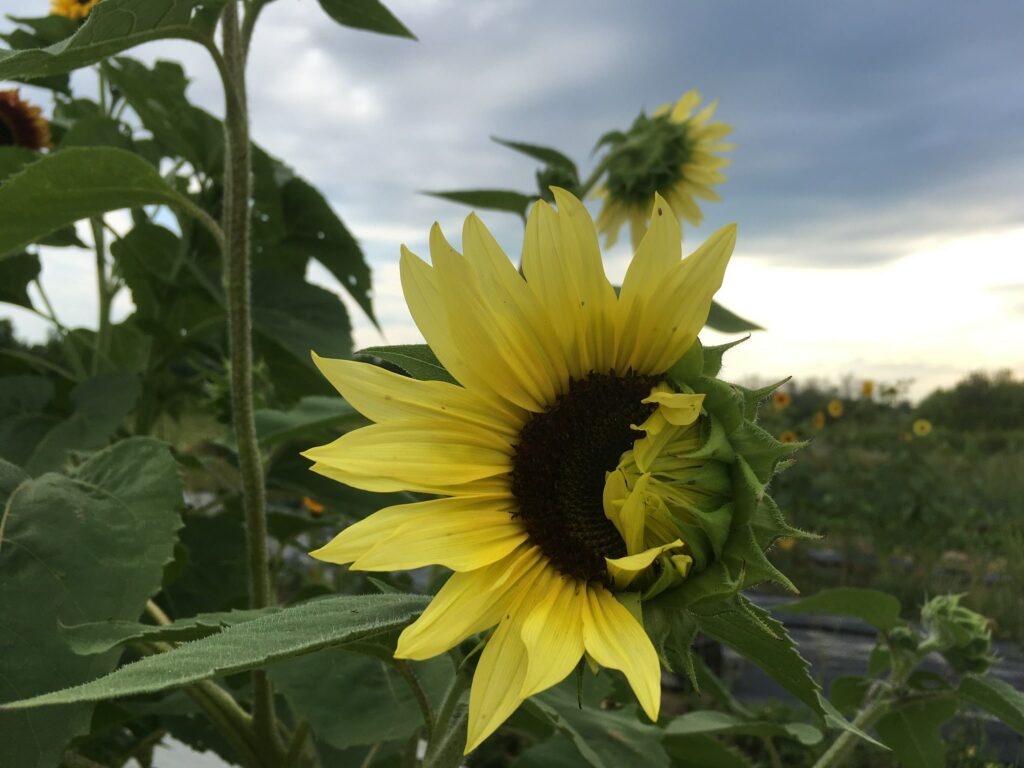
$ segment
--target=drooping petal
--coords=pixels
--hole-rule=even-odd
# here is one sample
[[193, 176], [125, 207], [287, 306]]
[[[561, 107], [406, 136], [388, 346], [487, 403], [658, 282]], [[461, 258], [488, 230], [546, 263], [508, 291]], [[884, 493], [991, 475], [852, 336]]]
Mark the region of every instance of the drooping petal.
[[609, 478], [614, 487], [625, 489], [624, 479], [613, 478], [620, 473], [614, 472], [606, 480], [606, 488], [604, 509], [606, 517], [613, 523], [625, 542], [627, 553], [632, 554], [643, 551], [646, 516], [646, 492], [651, 475], [645, 474], [639, 478], [624, 500], [607, 502], [610, 497], [608, 490]]
[[499, 515], [509, 516], [508, 510], [514, 505], [514, 501], [508, 494], [483, 494], [472, 496], [448, 497], [386, 507], [346, 528], [326, 545], [310, 553], [314, 558], [338, 564], [347, 564], [353, 562], [404, 527], [412, 527], [435, 520], [446, 520], [476, 514], [492, 517]]
[[433, 599], [421, 616], [401, 633], [395, 653], [395, 657], [421, 660], [430, 658], [446, 651], [469, 636], [494, 626], [519, 596], [520, 590], [528, 588], [546, 566], [540, 551], [534, 546], [523, 545], [504, 558], [488, 566], [472, 571], [454, 573]]
[[586, 599], [587, 584], [567, 577], [549, 569], [549, 582], [546, 586], [546, 595], [523, 619], [521, 637], [528, 653], [528, 670], [523, 682], [521, 694], [524, 698], [537, 694], [562, 681], [577, 665], [584, 651], [582, 610]]
[[521, 521], [514, 520], [507, 509], [469, 509], [431, 515], [403, 524], [389, 536], [357, 559], [353, 564], [354, 569], [372, 571], [406, 570], [436, 564], [458, 571], [471, 571], [491, 564], [509, 554], [529, 537]]
[[668, 550], [682, 547], [683, 543], [679, 538], [669, 543], [651, 547], [638, 553], [619, 558], [605, 558], [609, 574], [613, 579], [616, 589], [621, 590], [627, 589], [635, 578], [652, 564], [659, 555]]
[[358, 411], [375, 422], [421, 417], [430, 417], [445, 421], [453, 419], [515, 438], [526, 414], [500, 398], [492, 397], [444, 381], [423, 381], [397, 374], [374, 365], [347, 360], [325, 358], [313, 353], [313, 360], [322, 373], [348, 402]]
[[512, 714], [525, 698], [521, 693], [528, 666], [527, 649], [519, 635], [521, 603], [521, 599], [517, 604], [512, 606], [488, 641], [482, 653], [473, 678], [470, 693], [466, 743], [464, 753], [468, 754], [482, 742]]
[[704, 398], [704, 394], [690, 394], [667, 391], [655, 391], [641, 402], [646, 403], [653, 403], [658, 405], [658, 409], [668, 423], [677, 426], [688, 426], [699, 418]]
[[654, 646], [642, 627], [627, 609], [619, 603], [611, 592], [599, 585], [588, 587], [588, 599], [583, 610], [584, 628], [584, 643], [587, 653], [600, 665], [622, 671], [634, 692], [642, 708], [652, 721], [657, 721], [660, 708], [660, 666]]
[[333, 469], [330, 475], [358, 488], [375, 491], [410, 490], [448, 495], [448, 489], [466, 483], [507, 473], [511, 468], [512, 446], [501, 436], [470, 425], [438, 424], [427, 419], [410, 419], [370, 425], [348, 433], [329, 444], [308, 450], [302, 454], [316, 463]]

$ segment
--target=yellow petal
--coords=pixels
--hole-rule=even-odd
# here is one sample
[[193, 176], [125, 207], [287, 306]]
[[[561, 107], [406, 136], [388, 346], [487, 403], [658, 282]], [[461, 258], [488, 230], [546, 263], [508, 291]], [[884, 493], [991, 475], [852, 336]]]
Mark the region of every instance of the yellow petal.
[[431, 250], [437, 286], [444, 308], [451, 343], [457, 348], [464, 362], [489, 390], [524, 409], [535, 412], [543, 411], [554, 398], [554, 377], [547, 374], [537, 360], [545, 354], [525, 327], [516, 323], [508, 305], [492, 304], [482, 288], [480, 278], [466, 259], [448, 247], [439, 247]]
[[508, 718], [525, 698], [521, 693], [522, 684], [527, 672], [528, 659], [526, 647], [519, 635], [521, 605], [513, 605], [487, 642], [475, 671], [470, 692], [465, 755], [473, 750]]
[[[584, 651], [582, 610], [587, 588], [585, 583], [569, 578], [549, 569], [549, 581], [544, 586], [546, 592], [542, 600], [525, 617], [522, 624], [521, 637], [528, 654], [528, 669], [522, 685], [521, 696], [525, 698], [536, 694], [562, 681], [576, 667]], [[532, 591], [538, 591], [539, 581], [537, 586]]]
[[[604, 509], [606, 517], [613, 523], [625, 542], [627, 553], [632, 554], [642, 551], [644, 547], [645, 522], [647, 517], [646, 508], [647, 501], [646, 492], [651, 479], [649, 474], [644, 474], [637, 481], [622, 504], [605, 504]], [[614, 477], [621, 474], [616, 472], [609, 475], [606, 479], [606, 487], [609, 480], [616, 485], [621, 481]]]
[[385, 539], [359, 557], [352, 565], [355, 570], [386, 571], [413, 569], [436, 564], [458, 571], [471, 571], [491, 564], [501, 559], [527, 540], [527, 533], [522, 523], [513, 519], [508, 509], [467, 508], [428, 516], [402, 524]]
[[444, 652], [470, 636], [495, 625], [519, 596], [520, 590], [528, 588], [542, 571], [546, 562], [537, 547], [524, 545], [499, 561], [474, 571], [454, 573], [435, 596], [422, 615], [401, 633], [395, 653], [396, 658], [427, 659]]
[[693, 559], [691, 556], [683, 554], [669, 556], [670, 559], [677, 571], [684, 579], [689, 573], [693, 565]]
[[657, 721], [660, 708], [660, 668], [656, 651], [644, 630], [628, 610], [619, 603], [611, 592], [599, 585], [591, 585], [588, 589], [588, 599], [583, 610], [584, 624], [584, 642], [587, 653], [600, 665], [622, 671], [634, 692], [642, 708], [652, 721]]
[[506, 473], [511, 469], [512, 446], [497, 434], [468, 425], [438, 424], [425, 418], [369, 425], [346, 434], [329, 444], [307, 450], [303, 455], [320, 465], [332, 468], [332, 477], [344, 477], [344, 482], [355, 487], [373, 491], [408, 490], [447, 494], [446, 488]]
[[616, 369], [622, 373], [645, 354], [646, 340], [640, 334], [645, 316], [652, 311], [649, 305], [653, 295], [667, 278], [673, 268], [680, 264], [681, 254], [681, 231], [675, 214], [662, 196], [656, 194], [651, 219], [651, 223], [627, 269], [620, 292], [617, 313], [618, 340], [616, 354]]
[[445, 420], [454, 419], [513, 437], [517, 436], [526, 414], [498, 397], [486, 397], [457, 385], [441, 381], [422, 381], [394, 373], [378, 366], [347, 360], [325, 358], [313, 353], [313, 360], [323, 374], [347, 401], [357, 410], [375, 422], [423, 416]]
[[684, 94], [676, 103], [672, 108], [671, 119], [675, 122], [681, 122], [687, 119], [700, 102], [701, 98], [699, 91], [694, 88]]
[[658, 546], [652, 547], [638, 553], [619, 558], [605, 558], [609, 574], [613, 579], [617, 590], [625, 590], [640, 573], [650, 566], [659, 555], [665, 551], [683, 546], [683, 542], [679, 538], [672, 542]]
[[386, 507], [346, 528], [326, 545], [310, 553], [315, 558], [332, 563], [345, 564], [353, 562], [378, 544], [386, 540], [404, 526], [415, 527], [435, 519], [445, 520], [452, 516], [459, 518], [471, 514], [490, 516], [503, 515], [508, 519], [509, 511], [516, 504], [509, 494], [484, 494], [472, 496], [448, 497]]
[[641, 319], [638, 337], [647, 343], [637, 346], [636, 354], [632, 358], [634, 371], [645, 374], [662, 373], [688, 350], [706, 321], [713, 296], [721, 285], [726, 267], [735, 245], [736, 225], [729, 225], [717, 231], [696, 251], [675, 267], [653, 293]]
[[647, 403], [655, 403], [667, 422], [676, 426], [687, 426], [695, 422], [700, 415], [702, 405], [704, 398], [704, 394], [690, 394], [665, 391], [655, 391], [640, 402]]

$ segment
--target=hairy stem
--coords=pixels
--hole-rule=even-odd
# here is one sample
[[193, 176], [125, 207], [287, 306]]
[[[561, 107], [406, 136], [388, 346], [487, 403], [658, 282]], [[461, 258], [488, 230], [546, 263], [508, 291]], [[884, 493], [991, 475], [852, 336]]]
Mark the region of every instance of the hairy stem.
[[[868, 729], [887, 712], [894, 700], [886, 692], [887, 687], [884, 683], [876, 682], [869, 691], [864, 705], [853, 721], [853, 725], [862, 730]], [[814, 765], [814, 768], [833, 768], [842, 764], [860, 737], [851, 731], [845, 729], [836, 739]]]
[[[240, 33], [237, 1], [230, 0], [225, 7], [221, 21], [223, 40], [223, 62], [217, 62], [224, 80], [226, 153], [222, 228], [224, 235], [223, 263], [225, 291], [227, 296], [230, 382], [233, 425], [237, 445], [246, 529], [251, 608], [261, 608], [273, 604], [274, 596], [269, 573], [264, 479], [255, 426], [252, 381], [253, 354], [252, 350], [251, 287], [249, 242], [250, 232], [251, 162], [245, 75], [245, 54]], [[253, 715], [255, 732], [264, 740], [264, 748], [268, 754], [283, 755], [283, 746], [279, 741], [272, 689], [265, 671], [256, 669], [252, 675]]]
[[428, 740], [433, 738], [435, 720], [432, 708], [426, 694], [408, 663], [404, 659], [392, 658], [392, 664], [407, 682], [421, 710]]

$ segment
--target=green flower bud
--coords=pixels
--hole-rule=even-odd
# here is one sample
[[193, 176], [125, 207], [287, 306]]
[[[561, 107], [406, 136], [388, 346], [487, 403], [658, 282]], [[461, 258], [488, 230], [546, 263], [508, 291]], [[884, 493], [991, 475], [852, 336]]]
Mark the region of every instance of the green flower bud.
[[943, 595], [930, 600], [922, 607], [921, 618], [928, 636], [921, 647], [933, 650], [938, 650], [957, 673], [984, 672], [995, 659], [991, 652], [991, 629], [989, 619], [959, 604], [961, 595]]

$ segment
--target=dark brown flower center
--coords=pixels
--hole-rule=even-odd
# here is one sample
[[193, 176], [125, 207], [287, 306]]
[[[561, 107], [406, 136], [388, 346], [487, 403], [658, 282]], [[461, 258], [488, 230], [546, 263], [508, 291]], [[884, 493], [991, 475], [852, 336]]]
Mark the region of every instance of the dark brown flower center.
[[523, 520], [531, 539], [562, 574], [589, 581], [608, 581], [605, 559], [625, 556], [625, 544], [614, 525], [604, 515], [602, 499], [606, 473], [615, 468], [621, 456], [641, 435], [630, 426], [642, 424], [656, 407], [641, 402], [658, 382], [658, 377], [591, 373], [583, 379], [570, 381], [569, 389], [547, 411], [533, 415], [521, 430], [514, 454], [511, 487], [519, 505], [515, 516]]

